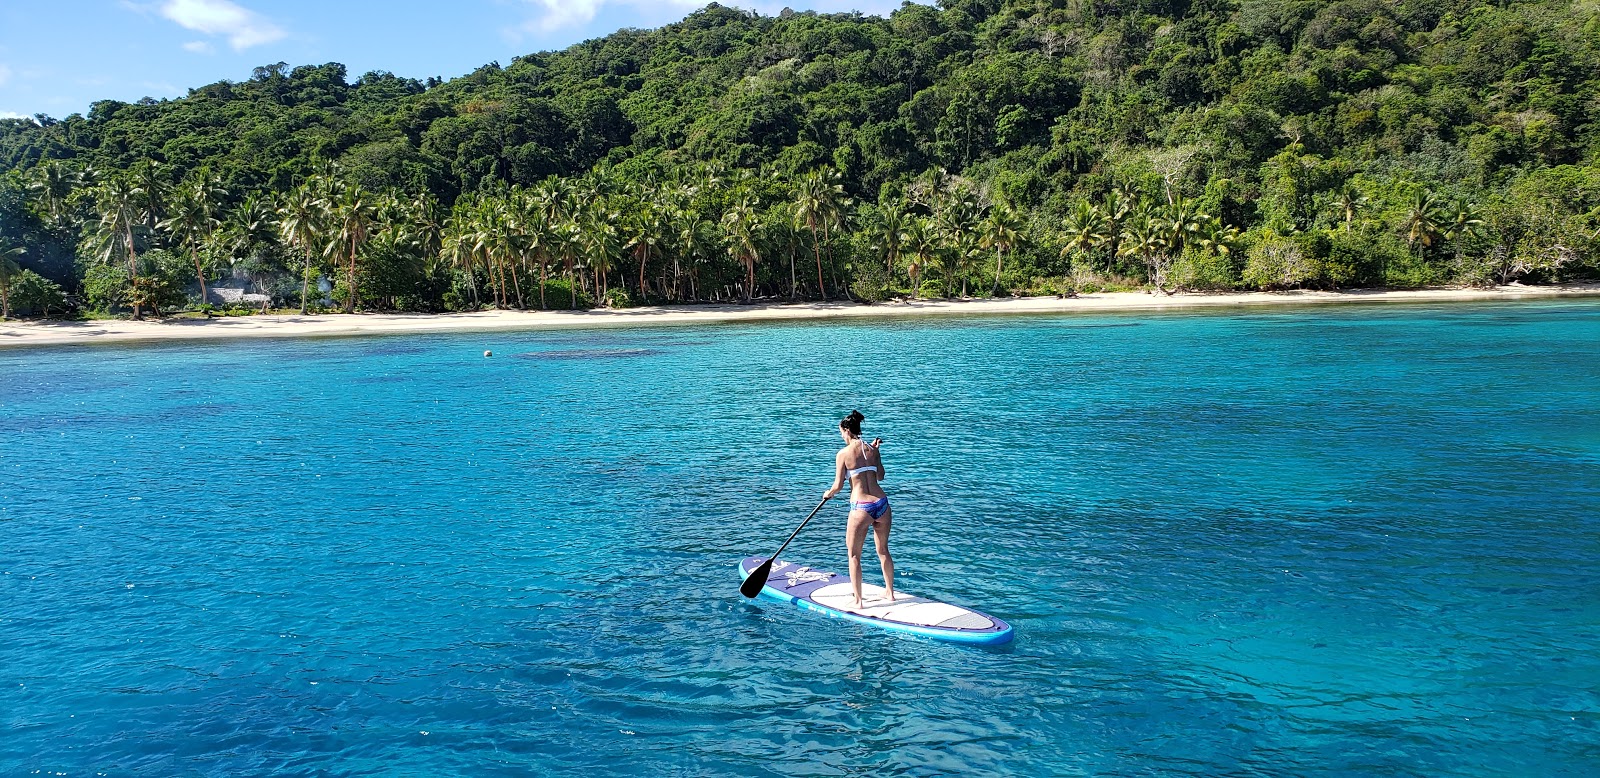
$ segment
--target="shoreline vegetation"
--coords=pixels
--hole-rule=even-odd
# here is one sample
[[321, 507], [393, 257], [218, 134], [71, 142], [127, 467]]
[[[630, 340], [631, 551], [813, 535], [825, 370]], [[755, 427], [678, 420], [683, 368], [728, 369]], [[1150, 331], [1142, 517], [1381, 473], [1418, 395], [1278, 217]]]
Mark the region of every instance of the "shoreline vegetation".
[[1588, 283], [1600, 275], [1600, 5], [1521, 0], [1500, 4], [1269, 0], [1190, 4], [1040, 3], [1029, 0], [963, 0], [934, 6], [909, 3], [885, 16], [785, 12], [773, 17], [712, 4], [658, 30], [623, 30], [555, 52], [536, 52], [447, 81], [372, 71], [352, 80], [342, 64], [257, 66], [248, 79], [201, 85], [177, 100], [97, 101], [86, 115], [0, 119], [0, 317], [74, 314], [89, 318], [282, 309], [425, 314], [745, 303], [1033, 296], [1154, 290], [1159, 294]]
[[722, 304], [558, 311], [495, 310], [452, 314], [335, 314], [302, 316], [294, 312], [208, 319], [44, 321], [0, 321], [0, 348], [249, 338], [328, 337], [459, 332], [487, 332], [734, 323], [767, 321], [949, 316], [1089, 314], [1103, 312], [1162, 311], [1340, 304], [1414, 304], [1600, 298], [1600, 284], [1533, 286], [1515, 284], [1489, 288], [1444, 288], [1413, 290], [1377, 290], [1154, 294], [1134, 292], [1116, 292], [1067, 297], [1036, 297], [898, 301], [872, 305], [858, 303]]

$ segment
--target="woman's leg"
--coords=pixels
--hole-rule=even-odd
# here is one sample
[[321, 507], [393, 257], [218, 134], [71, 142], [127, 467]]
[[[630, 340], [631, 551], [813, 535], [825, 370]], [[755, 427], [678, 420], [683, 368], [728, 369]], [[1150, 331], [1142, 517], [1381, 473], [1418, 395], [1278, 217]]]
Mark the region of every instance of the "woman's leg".
[[892, 521], [892, 508], [886, 508], [884, 513], [872, 526], [874, 534], [876, 549], [884, 577], [886, 594], [889, 601], [894, 601], [894, 567], [888, 544]]
[[853, 589], [854, 607], [859, 609], [862, 605], [862, 586], [861, 555], [868, 530], [872, 523], [870, 515], [863, 511], [851, 510], [847, 524], [846, 539], [849, 564], [849, 572]]

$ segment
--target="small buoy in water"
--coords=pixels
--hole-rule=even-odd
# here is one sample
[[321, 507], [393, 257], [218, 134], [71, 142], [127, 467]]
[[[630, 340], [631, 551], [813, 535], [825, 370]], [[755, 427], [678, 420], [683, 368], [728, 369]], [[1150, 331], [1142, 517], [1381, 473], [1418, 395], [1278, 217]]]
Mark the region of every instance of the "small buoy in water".
[[492, 351], [488, 350], [485, 350], [483, 354], [484, 357], [487, 358], [492, 357]]

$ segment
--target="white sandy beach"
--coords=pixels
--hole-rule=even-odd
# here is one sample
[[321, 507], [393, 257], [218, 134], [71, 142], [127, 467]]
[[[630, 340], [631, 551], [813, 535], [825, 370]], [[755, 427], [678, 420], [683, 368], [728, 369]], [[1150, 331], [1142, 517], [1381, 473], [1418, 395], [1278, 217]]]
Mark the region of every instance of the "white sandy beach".
[[1054, 314], [1313, 304], [1475, 302], [1600, 297], [1600, 284], [1564, 286], [1505, 286], [1488, 289], [1436, 289], [1405, 291], [1292, 292], [1155, 295], [1137, 292], [1092, 294], [1070, 299], [1048, 297], [957, 300], [926, 300], [876, 304], [822, 303], [648, 307], [622, 310], [559, 311], [492, 311], [457, 314], [376, 314], [272, 315], [160, 321], [101, 320], [76, 322], [0, 321], [0, 347], [262, 337], [351, 336], [370, 334], [524, 330], [766, 321], [777, 320], [955, 315]]

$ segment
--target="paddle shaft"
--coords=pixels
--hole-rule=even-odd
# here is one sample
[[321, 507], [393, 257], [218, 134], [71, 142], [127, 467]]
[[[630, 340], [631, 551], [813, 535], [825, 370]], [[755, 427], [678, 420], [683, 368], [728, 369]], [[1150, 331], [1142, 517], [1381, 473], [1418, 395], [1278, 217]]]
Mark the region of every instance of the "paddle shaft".
[[831, 498], [822, 498], [822, 500], [791, 535], [769, 559], [769, 563], [776, 559], [805, 526], [820, 510]]
[[759, 594], [766, 581], [775, 560], [830, 498], [825, 496], [800, 525], [773, 555], [749, 574], [740, 589], [742, 595], [748, 598], [754, 598]]

